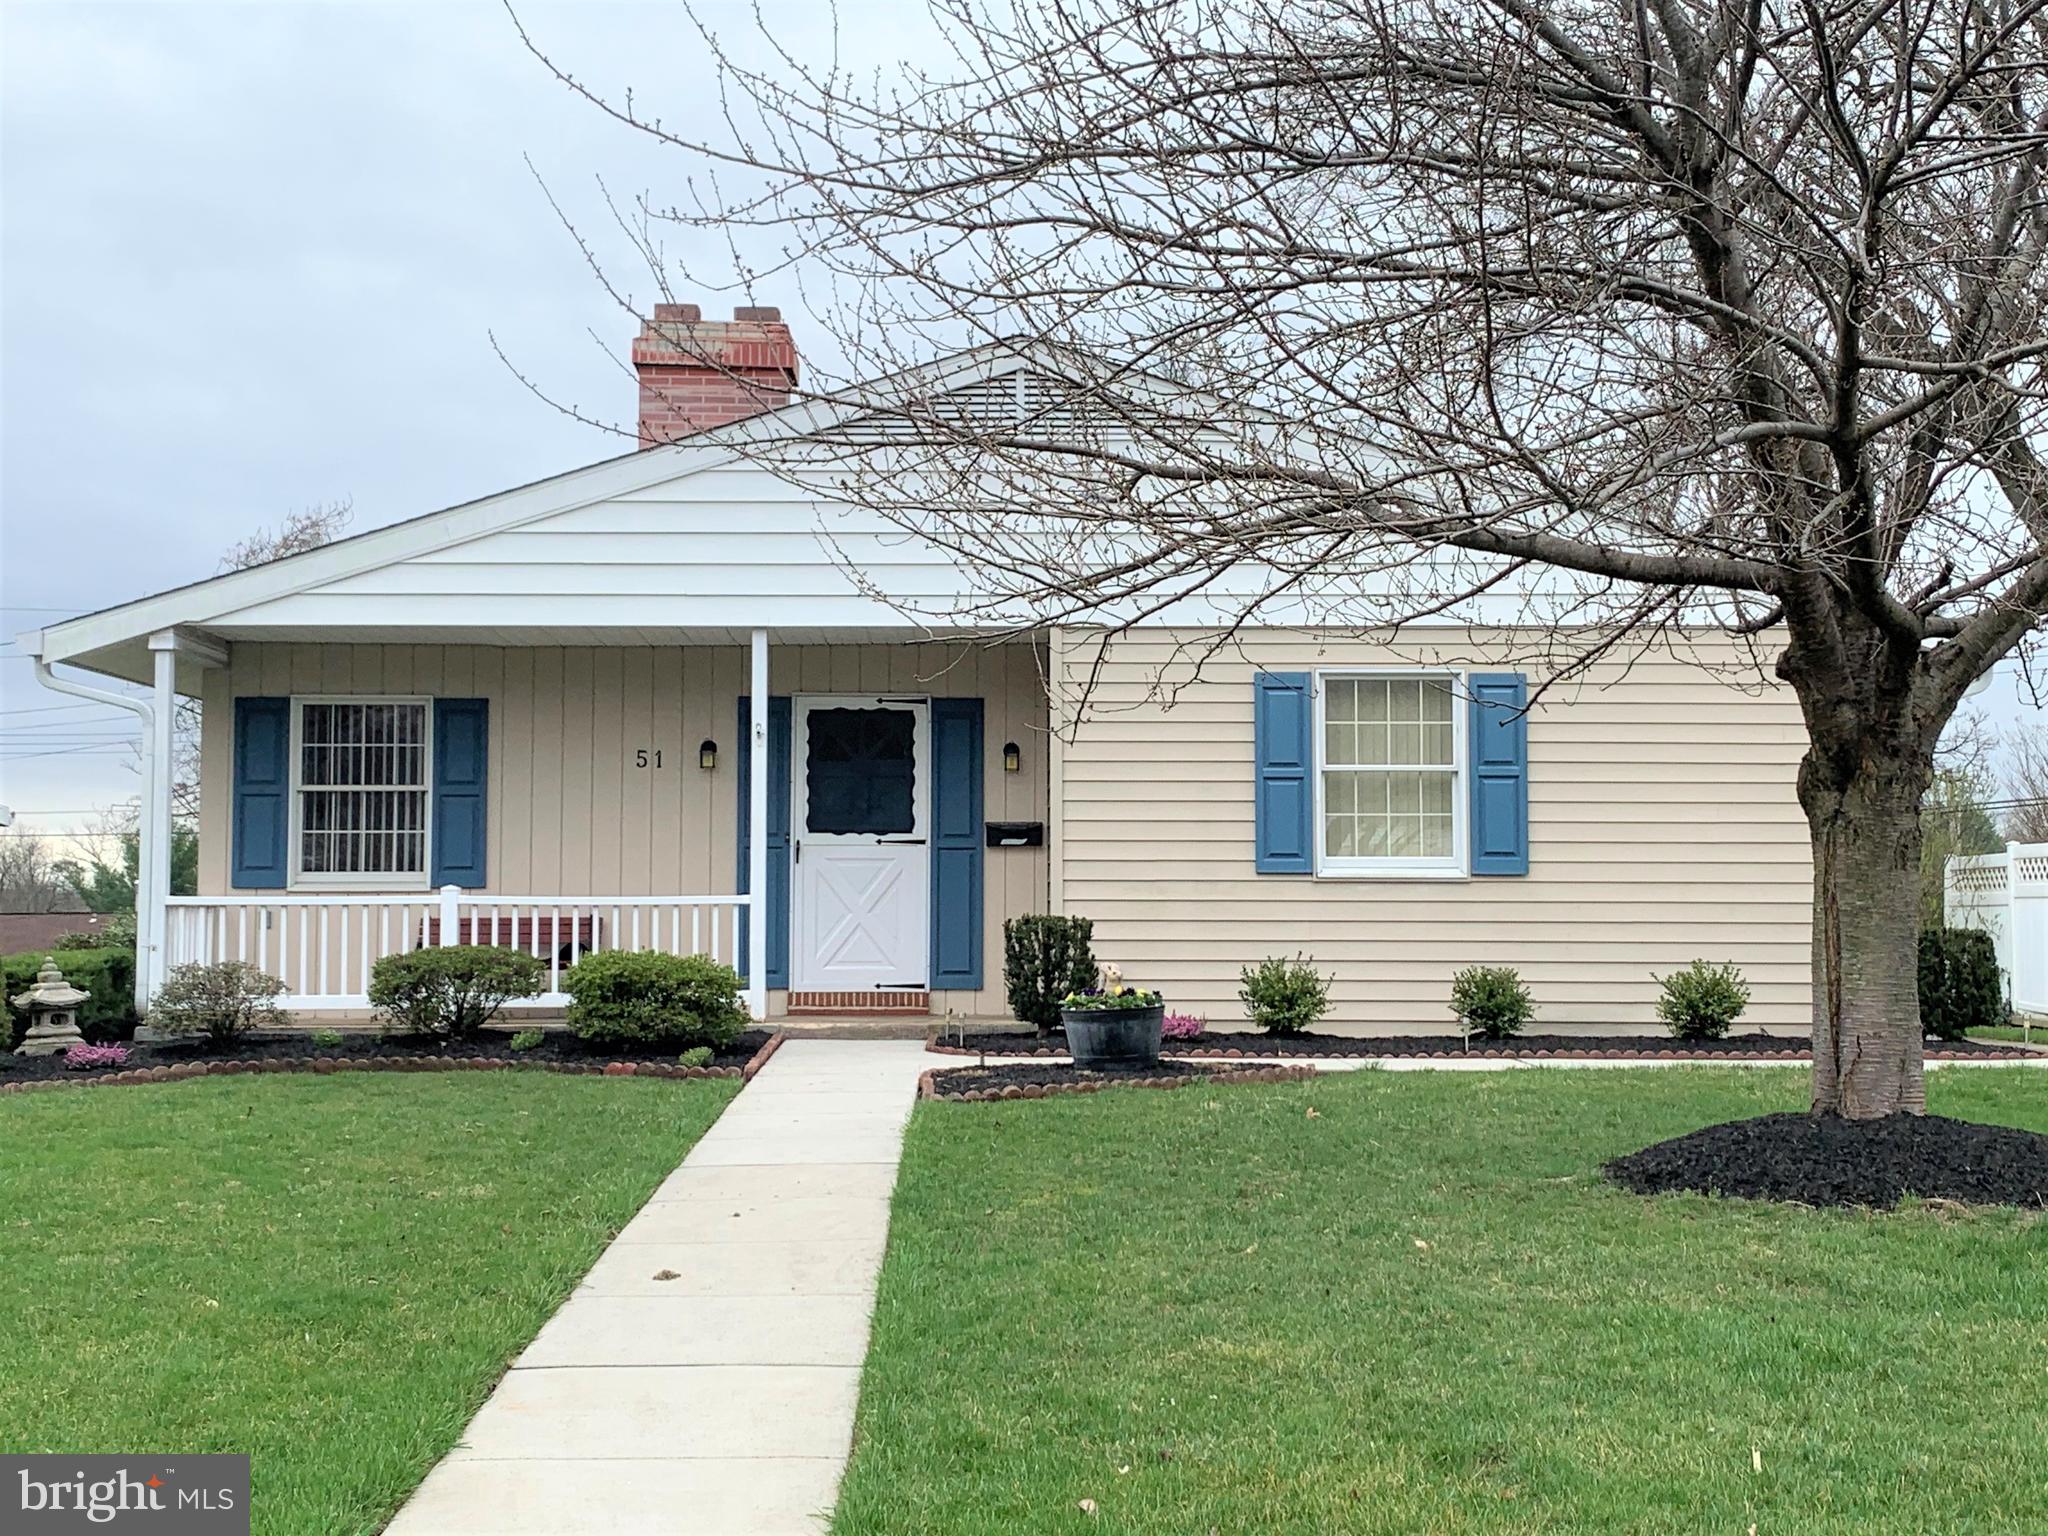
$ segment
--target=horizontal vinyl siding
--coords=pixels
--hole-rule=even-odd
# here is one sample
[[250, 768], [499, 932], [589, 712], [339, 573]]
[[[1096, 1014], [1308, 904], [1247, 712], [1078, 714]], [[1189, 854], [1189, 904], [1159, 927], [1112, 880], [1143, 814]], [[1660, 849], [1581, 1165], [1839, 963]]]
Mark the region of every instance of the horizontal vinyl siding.
[[[232, 699], [244, 695], [410, 693], [489, 698], [488, 894], [573, 896], [730, 893], [736, 885], [737, 701], [746, 686], [747, 654], [737, 647], [504, 647], [236, 643], [228, 667], [207, 673], [203, 701], [202, 766], [200, 891], [227, 893]], [[1047, 714], [1039, 655], [1029, 645], [777, 646], [770, 642], [770, 688], [776, 694], [844, 692], [984, 697], [984, 794], [988, 820], [1048, 819]], [[1007, 917], [1046, 909], [1048, 849], [985, 850], [984, 990], [935, 994], [935, 1006], [979, 1015], [1003, 1011], [1001, 922]], [[707, 737], [719, 745], [718, 769], [708, 774], [697, 766], [697, 745]], [[1014, 740], [1023, 752], [1023, 771], [1004, 773], [1001, 747]], [[632, 757], [640, 747], [663, 752], [663, 769], [636, 769]]]
[[[1546, 675], [1540, 663], [1514, 659], [1509, 635], [1430, 632], [1399, 644], [1254, 630], [1190, 674], [1185, 632], [1158, 631], [1116, 640], [1056, 770], [1062, 814], [1053, 881], [1062, 910], [1094, 918], [1097, 954], [1219, 1024], [1239, 1022], [1238, 968], [1267, 955], [1307, 953], [1334, 978], [1335, 1023], [1444, 1024], [1452, 972], [1471, 963], [1514, 964], [1531, 986], [1544, 1024], [1653, 1022], [1654, 978], [1697, 957], [1737, 962], [1753, 984], [1749, 1023], [1795, 1026], [1807, 1022], [1811, 858], [1793, 784], [1805, 737], [1795, 701], [1743, 668], [1739, 651], [1714, 641], [1682, 656], [1663, 651], [1596, 666], [1586, 679], [1546, 691], [1529, 719], [1531, 868], [1526, 877], [1394, 881], [1259, 875], [1253, 869], [1252, 674], [1262, 670], [1438, 664]], [[1097, 640], [1068, 630], [1054, 640], [1054, 677], [1071, 713], [1094, 662]]]

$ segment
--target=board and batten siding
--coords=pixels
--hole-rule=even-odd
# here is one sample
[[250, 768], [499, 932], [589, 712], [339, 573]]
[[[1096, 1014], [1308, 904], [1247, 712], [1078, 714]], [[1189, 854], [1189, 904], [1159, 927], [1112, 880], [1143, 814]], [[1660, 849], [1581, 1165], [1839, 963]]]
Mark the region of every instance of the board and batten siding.
[[1062, 809], [1052, 869], [1054, 908], [1094, 919], [1097, 956], [1219, 1026], [1242, 1023], [1238, 968], [1268, 955], [1308, 954], [1334, 980], [1332, 1023], [1383, 1026], [1446, 1025], [1451, 974], [1475, 962], [1518, 967], [1538, 1003], [1535, 1025], [1651, 1023], [1658, 976], [1697, 958], [1738, 963], [1755, 989], [1746, 1024], [1795, 1027], [1809, 1022], [1810, 849], [1794, 786], [1806, 736], [1795, 701], [1730, 643], [1702, 638], [1687, 655], [1664, 648], [1597, 663], [1583, 680], [1552, 686], [1532, 709], [1528, 725], [1530, 866], [1527, 876], [1427, 880], [1261, 875], [1254, 870], [1253, 674], [1366, 666], [1442, 665], [1527, 672], [1533, 690], [1547, 673], [1539, 660], [1518, 660], [1502, 635], [1417, 630], [1397, 643], [1269, 630], [1244, 632], [1219, 649], [1203, 631], [1138, 631], [1112, 641], [1083, 712], [1075, 705], [1097, 660], [1098, 637], [1068, 629], [1051, 644], [1057, 721], [1082, 716], [1056, 754], [1053, 792]]
[[[738, 699], [747, 686], [747, 655], [741, 647], [507, 646], [236, 642], [228, 666], [205, 674], [202, 719], [200, 894], [228, 894], [233, 698], [246, 695], [399, 694], [484, 698], [490, 700], [487, 894], [564, 896], [725, 894], [737, 888]], [[1042, 653], [1028, 644], [770, 645], [772, 693], [891, 693], [984, 698], [984, 815], [991, 820], [1048, 820], [1048, 736]], [[1004, 1012], [1001, 925], [1006, 917], [1046, 909], [1048, 849], [986, 849], [983, 990], [934, 993], [934, 1007], [981, 1015]], [[1004, 772], [1001, 747], [1014, 740], [1024, 753], [1021, 772]], [[698, 744], [708, 738], [719, 745], [716, 771], [698, 767]], [[663, 753], [660, 770], [635, 768], [635, 752]]]

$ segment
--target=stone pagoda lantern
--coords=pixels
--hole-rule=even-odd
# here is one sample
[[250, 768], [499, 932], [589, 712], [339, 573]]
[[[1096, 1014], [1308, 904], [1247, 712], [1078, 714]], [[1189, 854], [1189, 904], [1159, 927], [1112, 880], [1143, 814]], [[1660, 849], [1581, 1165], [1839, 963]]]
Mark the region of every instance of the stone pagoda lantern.
[[91, 996], [67, 983], [51, 957], [46, 957], [33, 985], [10, 1001], [29, 1015], [30, 1027], [16, 1054], [27, 1056], [56, 1054], [84, 1041], [77, 1023], [77, 1007]]

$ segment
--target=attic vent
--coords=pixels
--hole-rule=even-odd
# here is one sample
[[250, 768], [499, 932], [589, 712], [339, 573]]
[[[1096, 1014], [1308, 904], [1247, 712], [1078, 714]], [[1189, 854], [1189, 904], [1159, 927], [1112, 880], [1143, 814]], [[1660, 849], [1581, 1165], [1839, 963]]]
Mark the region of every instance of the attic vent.
[[953, 432], [969, 433], [999, 432], [1049, 438], [1079, 436], [1092, 424], [1098, 430], [1107, 423], [1067, 381], [1022, 369], [962, 386], [946, 393], [908, 401], [902, 411], [878, 412], [853, 419], [840, 428], [837, 435], [859, 442], [916, 441]]

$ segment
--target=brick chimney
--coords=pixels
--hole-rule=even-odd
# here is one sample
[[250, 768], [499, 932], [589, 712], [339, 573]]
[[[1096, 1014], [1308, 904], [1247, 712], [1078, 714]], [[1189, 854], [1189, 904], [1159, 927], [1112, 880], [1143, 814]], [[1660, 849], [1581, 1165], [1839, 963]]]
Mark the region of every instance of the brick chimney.
[[643, 448], [665, 443], [786, 404], [798, 378], [798, 360], [789, 330], [775, 307], [736, 307], [731, 322], [703, 321], [698, 304], [658, 304], [633, 345], [632, 357], [639, 379], [639, 439]]

